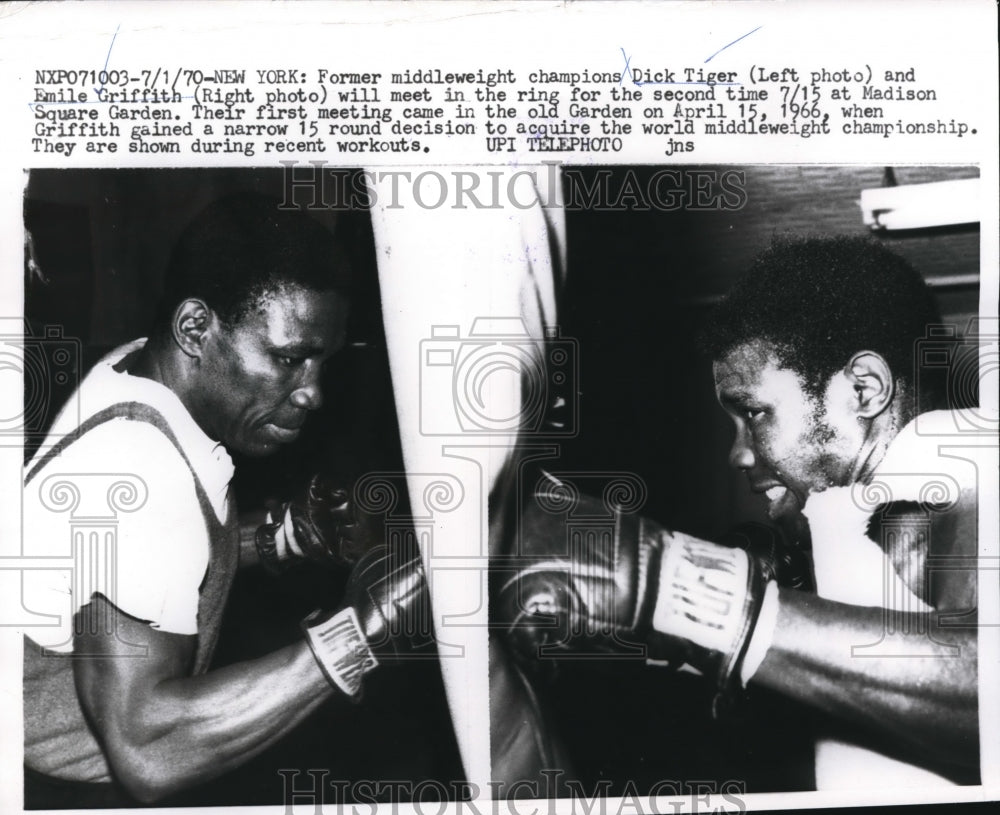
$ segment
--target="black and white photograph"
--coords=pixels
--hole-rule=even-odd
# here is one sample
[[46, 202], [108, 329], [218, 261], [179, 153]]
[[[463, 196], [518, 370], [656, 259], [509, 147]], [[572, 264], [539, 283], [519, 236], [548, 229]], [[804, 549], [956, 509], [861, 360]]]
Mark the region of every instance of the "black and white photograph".
[[[559, 328], [574, 340], [573, 411], [578, 426], [570, 439], [533, 432], [499, 513], [492, 601], [492, 719], [494, 779], [535, 797], [804, 791], [979, 783], [976, 554], [977, 474], [975, 451], [938, 452], [942, 443], [989, 444], [990, 418], [979, 411], [978, 350], [986, 336], [979, 321], [979, 224], [955, 222], [950, 195], [977, 197], [978, 169], [969, 167], [668, 167], [565, 169], [568, 267]], [[870, 206], [885, 206], [900, 227], [882, 227]], [[547, 455], [539, 451], [545, 439], [559, 441]]]
[[635, 0], [421, 0], [417, 2], [5, 3], [0, 12], [0, 813], [148, 811], [340, 815], [662, 815], [886, 808], [887, 813], [993, 810], [1000, 790], [1000, 436], [1000, 137], [996, 3]]
[[278, 170], [31, 171], [25, 197], [25, 332], [30, 429], [25, 441], [24, 552], [31, 557], [71, 556], [75, 569], [53, 568], [26, 575], [22, 600], [33, 621], [24, 643], [25, 808], [281, 804], [295, 791], [326, 786], [330, 803], [413, 797], [456, 797], [462, 773], [434, 648], [426, 585], [412, 530], [381, 316], [370, 217], [366, 211], [300, 210], [284, 202], [284, 175]]

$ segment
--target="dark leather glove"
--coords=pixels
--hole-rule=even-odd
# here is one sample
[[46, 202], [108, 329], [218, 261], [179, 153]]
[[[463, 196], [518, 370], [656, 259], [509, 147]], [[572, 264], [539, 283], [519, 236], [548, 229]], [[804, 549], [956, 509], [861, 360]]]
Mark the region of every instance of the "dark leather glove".
[[433, 628], [428, 590], [420, 557], [403, 558], [391, 552], [384, 545], [368, 551], [354, 567], [346, 588], [343, 607], [339, 612], [316, 611], [303, 621], [303, 628], [315, 656], [330, 681], [353, 699], [360, 698], [363, 676], [381, 664], [393, 664], [409, 659], [427, 658], [435, 656]]
[[657, 596], [661, 556], [668, 532], [638, 515], [613, 512], [600, 500], [587, 496], [575, 498], [563, 508], [564, 495], [536, 493], [523, 512], [515, 557], [520, 566], [498, 585], [495, 618], [503, 628], [515, 654], [530, 658], [645, 658], [670, 661], [682, 656], [684, 651], [671, 640], [656, 637], [652, 627], [652, 615]]
[[757, 522], [744, 522], [734, 527], [719, 541], [724, 545], [743, 549], [756, 559], [765, 579], [776, 581], [780, 586], [808, 591], [813, 588], [812, 568], [810, 559], [804, 551], [786, 538], [778, 528]]
[[741, 550], [670, 531], [638, 514], [626, 514], [593, 498], [535, 494], [523, 513], [516, 555], [521, 565], [499, 585], [495, 615], [513, 649], [522, 659], [639, 658], [676, 667], [686, 664], [706, 675], [723, 696], [736, 688], [738, 671], [756, 621], [769, 577], [763, 561]]
[[382, 542], [381, 526], [374, 517], [359, 510], [352, 499], [350, 491], [327, 476], [318, 473], [312, 477], [301, 494], [270, 512], [268, 522], [257, 528], [256, 545], [262, 563], [272, 572], [279, 573], [297, 559], [339, 567], [351, 566], [367, 551]]

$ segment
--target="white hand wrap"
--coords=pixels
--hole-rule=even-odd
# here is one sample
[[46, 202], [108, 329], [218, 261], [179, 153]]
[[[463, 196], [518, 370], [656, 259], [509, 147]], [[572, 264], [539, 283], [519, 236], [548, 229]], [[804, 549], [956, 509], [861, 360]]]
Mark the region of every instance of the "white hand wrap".
[[[293, 557], [303, 557], [303, 553], [296, 540], [290, 506], [286, 505], [281, 525], [276, 528], [274, 536], [279, 560], [283, 560]], [[268, 513], [268, 523], [272, 523], [270, 513]]]
[[778, 583], [770, 581], [767, 585], [756, 624], [740, 669], [740, 675], [741, 683], [745, 686], [754, 675], [762, 663], [773, 641], [776, 627], [779, 609], [779, 594]]
[[678, 533], [672, 535], [661, 565], [659, 590], [653, 614], [653, 628], [661, 633], [683, 639], [716, 656], [695, 667], [705, 670], [709, 664], [714, 667], [720, 687], [726, 687], [742, 658], [758, 614], [762, 591], [753, 563], [745, 551], [704, 541]]
[[323, 619], [324, 612], [315, 611], [302, 621], [302, 626], [313, 654], [328, 680], [354, 701], [359, 700], [363, 675], [378, 665], [378, 661], [368, 644], [353, 608], [347, 607], [331, 617]]
[[271, 511], [267, 512], [264, 523], [256, 530], [255, 543], [260, 560], [265, 567], [274, 574], [281, 574], [287, 567], [288, 561], [294, 558], [301, 558], [303, 554], [296, 540], [290, 506], [285, 506], [280, 522], [275, 521]]

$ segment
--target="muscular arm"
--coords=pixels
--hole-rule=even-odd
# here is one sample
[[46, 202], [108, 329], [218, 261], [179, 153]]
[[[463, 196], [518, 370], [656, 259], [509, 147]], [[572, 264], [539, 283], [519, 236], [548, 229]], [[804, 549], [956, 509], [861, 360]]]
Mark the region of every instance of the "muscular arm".
[[[112, 630], [115, 634], [77, 634], [75, 652], [93, 655], [75, 660], [75, 681], [83, 710], [96, 732], [116, 777], [135, 798], [147, 803], [216, 776], [239, 765], [291, 730], [333, 692], [305, 642], [287, 647], [259, 659], [230, 666], [195, 677], [187, 676], [195, 653], [196, 637], [161, 632], [116, 610], [105, 598], [98, 596], [80, 611], [83, 631]], [[136, 644], [147, 648], [147, 656], [136, 656]]]
[[[905, 613], [838, 603], [794, 590], [782, 590], [773, 643], [753, 680], [827, 712], [898, 740], [931, 763], [978, 767], [978, 690], [975, 570], [976, 538], [975, 496], [967, 492], [953, 510], [930, 516], [930, 531], [921, 527], [937, 560], [914, 567], [904, 554], [896, 563], [902, 574], [911, 574], [911, 589], [925, 598], [934, 611]], [[895, 517], [896, 530], [906, 529], [913, 535], [920, 534], [920, 521], [927, 521], [922, 514], [910, 519]]]
[[[894, 614], [887, 620], [885, 610], [841, 604], [793, 590], [782, 590], [775, 639], [753, 680], [840, 718], [847, 719], [897, 738], [933, 762], [971, 766], [978, 765], [978, 741], [976, 631], [941, 628], [934, 623], [935, 614]], [[887, 622], [896, 632], [887, 631]]]

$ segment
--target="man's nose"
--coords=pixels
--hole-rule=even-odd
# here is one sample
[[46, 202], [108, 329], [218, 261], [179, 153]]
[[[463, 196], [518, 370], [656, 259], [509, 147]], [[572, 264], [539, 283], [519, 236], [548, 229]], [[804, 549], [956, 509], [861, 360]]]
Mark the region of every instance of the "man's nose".
[[741, 428], [737, 431], [729, 456], [729, 462], [732, 467], [741, 470], [749, 470], [755, 465], [755, 459], [748, 435], [745, 429]]
[[291, 402], [298, 408], [308, 410], [317, 410], [322, 404], [322, 393], [320, 381], [321, 366], [317, 363], [311, 361], [306, 364], [303, 379], [292, 393], [290, 397]]

